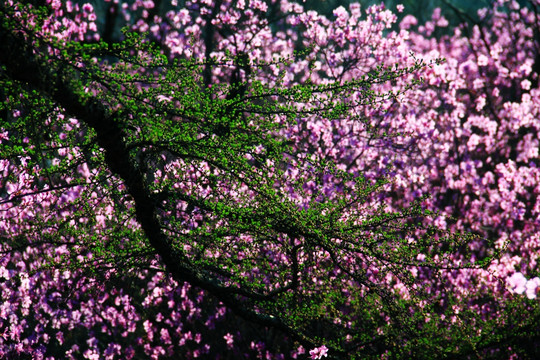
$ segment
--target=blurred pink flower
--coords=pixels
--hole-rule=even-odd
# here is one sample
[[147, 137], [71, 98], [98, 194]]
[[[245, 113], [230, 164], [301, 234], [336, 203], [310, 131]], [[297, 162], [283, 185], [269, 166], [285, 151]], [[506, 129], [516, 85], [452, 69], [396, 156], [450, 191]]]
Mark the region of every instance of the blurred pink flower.
[[507, 281], [511, 291], [518, 294], [522, 294], [526, 289], [527, 280], [523, 274], [519, 272], [517, 272], [507, 279]]
[[323, 346], [316, 348], [312, 350], [310, 350], [311, 359], [320, 359], [323, 357], [327, 357], [328, 349], [325, 345], [321, 345]]
[[227, 346], [229, 349], [232, 348], [234, 342], [233, 335], [229, 333], [228, 333], [223, 337], [226, 341]]
[[539, 277], [535, 277], [535, 278], [528, 280], [525, 286], [526, 288], [526, 294], [529, 299], [535, 299], [536, 297], [537, 290], [540, 286], [540, 279]]

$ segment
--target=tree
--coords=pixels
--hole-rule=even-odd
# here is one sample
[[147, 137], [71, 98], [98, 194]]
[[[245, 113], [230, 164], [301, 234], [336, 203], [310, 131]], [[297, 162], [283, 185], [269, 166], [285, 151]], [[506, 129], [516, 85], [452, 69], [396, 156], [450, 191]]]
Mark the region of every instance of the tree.
[[[466, 297], [439, 291], [448, 274], [461, 268], [479, 268], [497, 255], [486, 242], [473, 263], [467, 245], [473, 238], [433, 225], [427, 199], [404, 195], [410, 206], [391, 196], [399, 193], [386, 178], [407, 134], [391, 131], [389, 117], [426, 64], [410, 55], [405, 32], [382, 35], [395, 21], [393, 14], [378, 7], [369, 8], [366, 21], [359, 21], [360, 8], [336, 9], [334, 23], [289, 3], [195, 1], [155, 19], [148, 19], [154, 2], [136, 2], [130, 7], [111, 7], [145, 35], [126, 31], [122, 41], [114, 40], [114, 27], [104, 23], [106, 44], [97, 40], [94, 9], [53, 2], [42, 9], [17, 3], [2, 4], [1, 78], [5, 101], [2, 127], [3, 209], [6, 215], [3, 230], [4, 276], [12, 287], [16, 271], [30, 274], [21, 276], [19, 292], [8, 290], [6, 297], [23, 299], [18, 311], [3, 309], [10, 316], [9, 339], [1, 350], [10, 355], [40, 351], [44, 356], [63, 354], [74, 357], [109, 356], [171, 356], [190, 339], [196, 343], [183, 348], [187, 356], [221, 353], [225, 346], [241, 356], [249, 350], [263, 357], [264, 345], [235, 343], [235, 338], [250, 339], [250, 333], [225, 333], [221, 348], [204, 339], [226, 307], [243, 330], [252, 322], [283, 339], [265, 343], [274, 352], [288, 352], [296, 342], [320, 355], [323, 344], [334, 357], [408, 357], [413, 352], [441, 356], [481, 354], [480, 340], [469, 336], [482, 325], [497, 326], [467, 310]], [[33, 342], [22, 343], [30, 307], [38, 294], [44, 295], [44, 328]], [[81, 290], [67, 297], [74, 285], [87, 290], [95, 282], [100, 286], [88, 297]], [[71, 284], [40, 288], [36, 279]], [[81, 335], [68, 336], [66, 331], [76, 323]], [[206, 322], [189, 319], [204, 314]], [[205, 304], [196, 288], [205, 290]], [[81, 347], [76, 336], [88, 338]], [[141, 321], [126, 321], [126, 314]], [[193, 328], [182, 332], [181, 323]], [[177, 315], [181, 308], [188, 321]], [[73, 311], [75, 302], [85, 305]]]

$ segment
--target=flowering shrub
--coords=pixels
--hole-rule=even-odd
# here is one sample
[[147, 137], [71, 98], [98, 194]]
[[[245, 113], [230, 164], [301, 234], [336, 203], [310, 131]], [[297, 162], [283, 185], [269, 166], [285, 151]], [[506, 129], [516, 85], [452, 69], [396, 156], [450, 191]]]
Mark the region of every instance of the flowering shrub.
[[[332, 20], [289, 1], [193, 1], [165, 6], [158, 1], [102, 2], [103, 20], [94, 6], [49, 0], [41, 10], [12, 0], [1, 5], [0, 78], [3, 116], [0, 128], [1, 257], [0, 357], [115, 359], [154, 358], [362, 358], [527, 357], [540, 352], [534, 330], [538, 322], [539, 189], [538, 156], [538, 16], [532, 8], [501, 0], [479, 13], [483, 20], [475, 26], [459, 26], [451, 36], [433, 37], [434, 31], [449, 24], [437, 9], [428, 23], [420, 25], [410, 14], [398, 25], [396, 15], [382, 5], [363, 9], [357, 3], [335, 9]], [[120, 34], [118, 24], [129, 27]]]

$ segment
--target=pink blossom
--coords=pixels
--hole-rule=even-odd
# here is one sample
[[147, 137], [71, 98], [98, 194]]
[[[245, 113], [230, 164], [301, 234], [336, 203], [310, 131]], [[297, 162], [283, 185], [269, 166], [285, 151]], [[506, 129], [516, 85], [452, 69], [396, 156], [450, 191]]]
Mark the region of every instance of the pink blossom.
[[525, 90], [530, 90], [531, 86], [531, 82], [527, 79], [521, 81], [521, 88]]
[[479, 66], [487, 66], [489, 61], [489, 59], [484, 55], [482, 54], [478, 56], [478, 58], [477, 62]]
[[90, 13], [94, 11], [93, 6], [91, 4], [87, 3], [86, 3], [82, 6], [82, 10], [87, 13]]
[[511, 291], [518, 294], [522, 294], [526, 289], [527, 280], [523, 274], [519, 272], [515, 272], [511, 277], [507, 279], [507, 282], [510, 287]]
[[418, 24], [418, 20], [412, 15], [406, 15], [400, 23], [400, 28], [406, 30], [410, 29], [411, 27], [416, 25]]
[[327, 357], [328, 349], [325, 345], [320, 346], [322, 347], [315, 348], [311, 350], [310, 351], [311, 359], [320, 359], [323, 357]]
[[267, 4], [264, 2], [260, 0], [250, 0], [250, 7], [254, 9], [257, 9], [263, 12], [266, 12], [268, 8]]
[[334, 16], [337, 18], [336, 21], [340, 26], [344, 26], [349, 16], [347, 12], [343, 6], [340, 6], [334, 10], [333, 11]]
[[162, 328], [160, 331], [160, 338], [162, 342], [162, 343], [167, 345], [171, 344], [171, 338], [169, 333], [167, 329], [166, 328]]
[[59, 0], [49, 0], [47, 1], [55, 11], [61, 8], [62, 2]]
[[535, 278], [528, 280], [526, 284], [526, 291], [525, 289], [526, 294], [529, 299], [533, 299], [536, 298], [537, 291], [540, 286], [540, 279], [539, 277], [535, 277]]
[[234, 342], [233, 335], [229, 333], [228, 332], [225, 336], [224, 334], [224, 338], [226, 341], [226, 343], [228, 348], [232, 348]]

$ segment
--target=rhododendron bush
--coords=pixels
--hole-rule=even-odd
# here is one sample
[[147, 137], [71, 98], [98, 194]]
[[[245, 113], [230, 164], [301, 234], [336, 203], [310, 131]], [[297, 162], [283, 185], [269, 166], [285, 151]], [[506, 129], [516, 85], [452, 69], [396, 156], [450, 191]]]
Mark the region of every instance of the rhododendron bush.
[[437, 31], [449, 25], [438, 9], [424, 25], [408, 14], [398, 24], [396, 14], [381, 5], [364, 8], [357, 4], [337, 8], [329, 18], [287, 0], [104, 1], [86, 5], [67, 1], [7, 1], [0, 4], [0, 112], [0, 220], [0, 358], [86, 359], [247, 358], [528, 358], [538, 355], [540, 218], [539, 179], [538, 19], [536, 2], [522, 8], [518, 3], [499, 0], [473, 17], [454, 9], [466, 22], [452, 31]]

